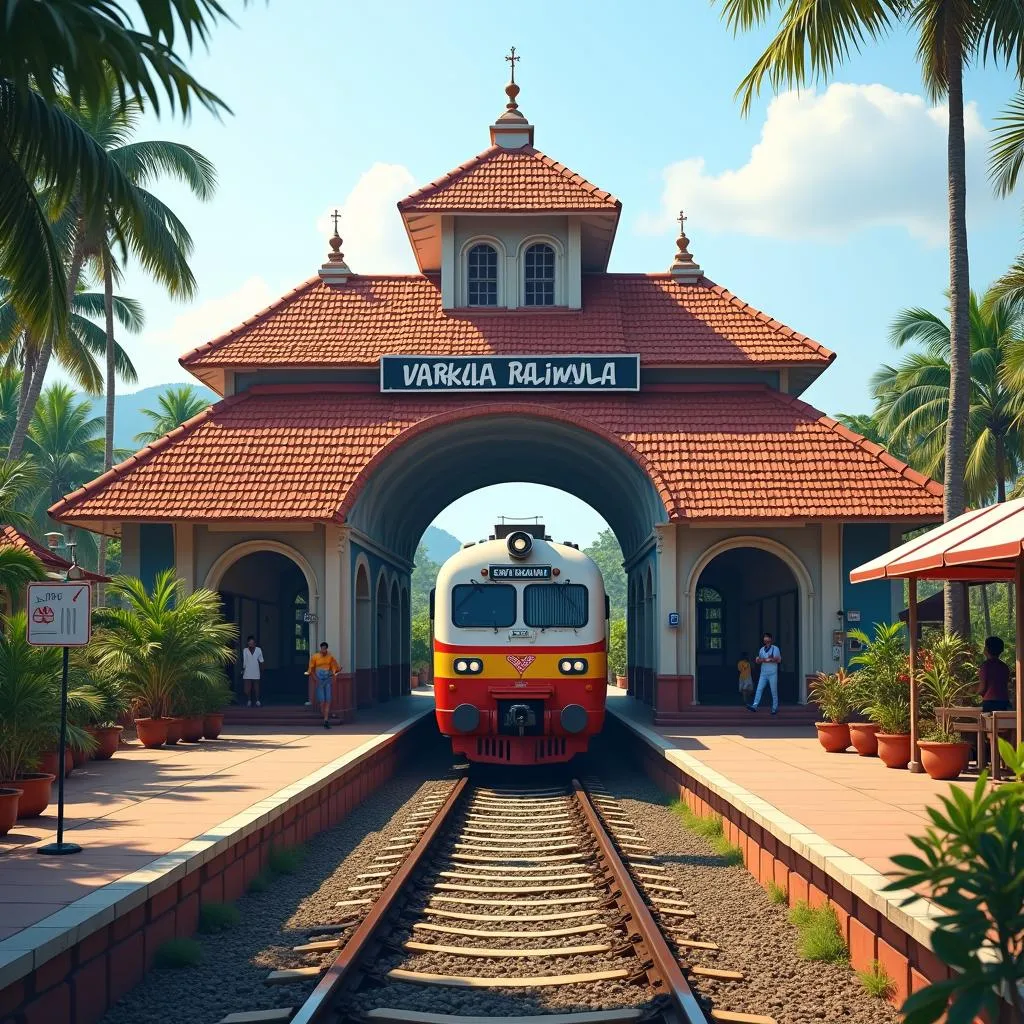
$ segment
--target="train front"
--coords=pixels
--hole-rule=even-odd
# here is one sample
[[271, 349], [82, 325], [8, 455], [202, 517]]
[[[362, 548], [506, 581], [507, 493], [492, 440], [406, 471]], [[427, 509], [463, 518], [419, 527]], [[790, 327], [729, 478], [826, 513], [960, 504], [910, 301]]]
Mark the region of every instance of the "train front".
[[434, 594], [434, 683], [437, 718], [441, 732], [452, 739], [453, 750], [472, 761], [526, 765], [566, 761], [587, 749], [589, 737], [600, 731], [603, 723], [606, 689], [606, 601], [600, 569], [573, 545], [552, 543], [541, 526], [496, 526], [493, 539], [464, 547], [441, 566]]

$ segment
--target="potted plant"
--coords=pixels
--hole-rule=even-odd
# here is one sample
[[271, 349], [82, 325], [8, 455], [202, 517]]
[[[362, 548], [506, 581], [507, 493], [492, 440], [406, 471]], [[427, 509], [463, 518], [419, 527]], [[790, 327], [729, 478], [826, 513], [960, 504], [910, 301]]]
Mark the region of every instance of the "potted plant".
[[14, 826], [18, 817], [18, 806], [23, 790], [11, 787], [0, 788], [0, 836], [7, 834]]
[[118, 720], [131, 710], [131, 702], [121, 681], [112, 673], [104, 670], [91, 658], [87, 649], [83, 656], [83, 670], [87, 671], [99, 701], [99, 707], [86, 724], [84, 729], [97, 741], [92, 757], [98, 760], [110, 759], [119, 748], [123, 727]]
[[824, 721], [815, 723], [819, 741], [827, 752], [844, 752], [851, 743], [848, 719], [855, 707], [855, 687], [845, 669], [841, 668], [833, 673], [819, 672], [811, 684], [809, 690], [810, 697], [820, 708]]
[[210, 677], [204, 681], [203, 692], [203, 737], [212, 740], [218, 738], [223, 728], [224, 713], [223, 709], [231, 703], [234, 698], [234, 693], [228, 679], [223, 672], [213, 672]]
[[176, 704], [176, 708], [180, 714], [181, 732], [180, 738], [185, 742], [196, 743], [202, 741], [204, 729], [204, 683], [202, 679], [195, 677], [183, 681]]
[[919, 689], [923, 714], [930, 720], [919, 743], [922, 765], [931, 778], [938, 780], [951, 780], [957, 778], [966, 766], [972, 747], [954, 730], [945, 728], [940, 721], [939, 708], [954, 707], [976, 702], [975, 682], [977, 669], [973, 650], [956, 634], [943, 634], [933, 640], [922, 654], [923, 671], [921, 672]]
[[880, 623], [875, 626], [875, 637], [871, 638], [861, 631], [854, 630], [849, 633], [864, 649], [851, 659], [851, 663], [859, 667], [856, 691], [860, 708], [877, 727], [876, 737], [878, 757], [890, 768], [906, 768], [911, 756], [910, 736], [909, 665], [902, 623], [888, 624]]
[[607, 661], [609, 670], [615, 681], [615, 685], [621, 689], [628, 689], [627, 668], [627, 632], [625, 619], [615, 619], [610, 623], [608, 640]]
[[234, 625], [223, 622], [218, 594], [202, 588], [187, 594], [172, 569], [157, 574], [151, 594], [137, 577], [117, 576], [106, 587], [113, 606], [97, 609], [93, 651], [99, 665], [121, 679], [132, 701], [139, 738], [146, 747], [157, 747], [168, 741], [168, 717], [192, 678], [206, 679], [223, 674], [221, 668], [231, 657], [230, 641], [238, 635]]

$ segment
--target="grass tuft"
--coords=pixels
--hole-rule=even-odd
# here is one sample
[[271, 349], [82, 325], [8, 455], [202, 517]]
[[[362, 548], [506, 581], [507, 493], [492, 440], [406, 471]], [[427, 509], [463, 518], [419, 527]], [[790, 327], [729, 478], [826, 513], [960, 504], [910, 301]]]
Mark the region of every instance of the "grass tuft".
[[306, 850], [304, 846], [300, 845], [288, 849], [272, 848], [268, 856], [268, 865], [271, 872], [281, 875], [290, 875], [296, 873], [302, 865], [306, 856]]
[[199, 918], [199, 932], [206, 934], [215, 934], [227, 930], [237, 924], [241, 918], [241, 914], [237, 907], [232, 904], [222, 903], [209, 903], [201, 907]]
[[246, 890], [251, 893], [258, 893], [267, 891], [270, 888], [271, 880], [269, 873], [265, 871], [251, 879]]
[[203, 961], [203, 952], [201, 944], [196, 940], [188, 938], [179, 938], [166, 941], [157, 948], [155, 955], [155, 967], [162, 969], [178, 969], [197, 966]]
[[725, 838], [723, 821], [720, 815], [699, 816], [684, 802], [676, 800], [670, 806], [671, 810], [688, 830], [706, 839], [718, 857], [722, 859], [726, 865], [731, 866], [742, 864], [744, 860], [743, 851]]
[[773, 881], [769, 881], [766, 887], [767, 894], [770, 900], [773, 904], [782, 905], [786, 904], [787, 900], [787, 894], [784, 888]]
[[798, 930], [798, 952], [801, 957], [808, 960], [835, 963], [845, 963], [848, 958], [848, 951], [839, 929], [838, 919], [833, 908], [829, 906], [811, 908], [806, 902], [799, 902], [790, 912], [790, 921]]
[[880, 963], [876, 960], [872, 964], [871, 970], [857, 972], [858, 977], [864, 989], [870, 996], [880, 999], [886, 999], [892, 994], [894, 987], [893, 981]]
[[809, 904], [805, 901], [798, 901], [792, 908], [789, 915], [789, 923], [799, 929], [803, 929], [809, 924], [813, 917], [813, 911]]

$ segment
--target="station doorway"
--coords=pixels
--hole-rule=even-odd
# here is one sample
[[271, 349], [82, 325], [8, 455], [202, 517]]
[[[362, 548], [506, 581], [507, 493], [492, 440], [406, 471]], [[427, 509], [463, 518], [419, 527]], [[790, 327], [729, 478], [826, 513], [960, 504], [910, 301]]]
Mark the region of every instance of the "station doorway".
[[[218, 588], [226, 621], [235, 623], [239, 634], [239, 652], [251, 634], [264, 654], [265, 670], [261, 688], [262, 703], [303, 706], [308, 698], [308, 686], [305, 674], [310, 654], [309, 591], [304, 573], [291, 559], [275, 551], [259, 551], [242, 556], [228, 568], [222, 577]], [[241, 694], [240, 661], [232, 668], [235, 689]]]
[[768, 551], [752, 547], [736, 547], [720, 553], [703, 569], [697, 584], [694, 628], [697, 698], [702, 705], [735, 705], [739, 702], [737, 663], [744, 652], [751, 658], [755, 684], [757, 680], [757, 666], [753, 664], [764, 632], [772, 633], [783, 659], [779, 674], [779, 703], [797, 704], [800, 700], [800, 589], [796, 577], [783, 559]]

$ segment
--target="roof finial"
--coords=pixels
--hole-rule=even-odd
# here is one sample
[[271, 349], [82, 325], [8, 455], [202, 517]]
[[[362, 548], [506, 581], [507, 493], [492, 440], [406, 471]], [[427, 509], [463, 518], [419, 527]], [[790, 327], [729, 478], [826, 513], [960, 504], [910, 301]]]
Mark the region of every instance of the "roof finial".
[[689, 240], [684, 229], [685, 222], [687, 217], [681, 209], [677, 218], [680, 225], [680, 231], [677, 241], [677, 253], [669, 271], [676, 280], [687, 282], [694, 282], [700, 279], [703, 275], [701, 268], [695, 261], [689, 250]]
[[330, 216], [334, 225], [334, 233], [329, 242], [331, 250], [326, 263], [321, 266], [319, 275], [324, 282], [330, 285], [343, 285], [353, 273], [344, 261], [344, 255], [341, 251], [342, 240], [338, 230], [338, 223], [341, 215], [337, 207]]
[[505, 57], [505, 60], [509, 62], [511, 67], [511, 84], [515, 84], [515, 64], [520, 61], [521, 57], [516, 55], [515, 47], [513, 45], [510, 49], [510, 54]]
[[519, 109], [517, 99], [521, 88], [515, 81], [516, 64], [521, 59], [512, 46], [509, 53], [504, 59], [510, 64], [511, 72], [510, 80], [505, 89], [508, 100], [506, 108], [491, 127], [491, 143], [508, 149], [518, 149], [533, 144], [533, 128]]
[[504, 59], [510, 63], [511, 75], [510, 81], [505, 89], [508, 100], [505, 113], [500, 117], [499, 121], [517, 120], [525, 121], [524, 117], [518, 112], [517, 98], [521, 88], [515, 81], [515, 75], [516, 63], [521, 60], [513, 46]]

